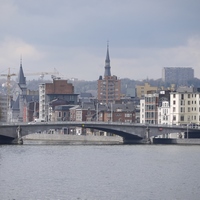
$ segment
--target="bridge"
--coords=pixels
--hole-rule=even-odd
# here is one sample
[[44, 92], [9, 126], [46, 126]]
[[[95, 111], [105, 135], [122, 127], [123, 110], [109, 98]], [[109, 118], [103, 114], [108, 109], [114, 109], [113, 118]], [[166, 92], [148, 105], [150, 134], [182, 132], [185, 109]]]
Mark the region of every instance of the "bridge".
[[125, 143], [130, 143], [143, 140], [148, 139], [153, 136], [163, 135], [164, 134], [175, 133], [188, 132], [193, 131], [200, 132], [200, 129], [193, 128], [185, 126], [167, 125], [160, 125], [133, 123], [108, 122], [72, 122], [68, 121], [66, 122], [41, 122], [29, 124], [27, 123], [22, 123], [0, 124], [0, 143], [11, 143], [16, 140], [18, 140], [22, 137], [29, 134], [35, 133], [39, 131], [47, 131], [51, 129], [59, 129], [73, 127], [78, 127], [95, 129], [111, 133], [118, 135], [122, 137]]

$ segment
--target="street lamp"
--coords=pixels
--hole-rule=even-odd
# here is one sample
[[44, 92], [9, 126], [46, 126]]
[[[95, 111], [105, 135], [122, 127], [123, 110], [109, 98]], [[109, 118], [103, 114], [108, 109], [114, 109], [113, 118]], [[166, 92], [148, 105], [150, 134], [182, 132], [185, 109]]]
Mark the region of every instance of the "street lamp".
[[111, 123], [113, 120], [113, 105], [111, 101]]
[[187, 140], [188, 138], [188, 133], [189, 135], [188, 131], [188, 127], [190, 124], [189, 119], [190, 121], [190, 117], [188, 117], [187, 126]]
[[96, 109], [96, 121], [98, 121], [98, 102], [97, 100]]

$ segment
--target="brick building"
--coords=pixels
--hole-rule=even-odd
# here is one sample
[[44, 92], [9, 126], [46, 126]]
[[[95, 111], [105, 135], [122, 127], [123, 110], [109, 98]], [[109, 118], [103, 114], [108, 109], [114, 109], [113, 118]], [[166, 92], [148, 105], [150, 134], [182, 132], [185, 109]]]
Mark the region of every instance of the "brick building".
[[39, 101], [40, 105], [39, 110], [39, 118], [44, 120], [49, 121], [51, 115], [52, 116], [53, 115], [52, 112], [54, 112], [54, 107], [51, 106], [54, 101], [57, 101], [56, 106], [61, 105], [76, 105], [78, 100], [78, 94], [74, 94], [74, 86], [66, 80], [62, 79], [53, 79], [53, 82], [51, 83], [46, 83], [39, 85]]

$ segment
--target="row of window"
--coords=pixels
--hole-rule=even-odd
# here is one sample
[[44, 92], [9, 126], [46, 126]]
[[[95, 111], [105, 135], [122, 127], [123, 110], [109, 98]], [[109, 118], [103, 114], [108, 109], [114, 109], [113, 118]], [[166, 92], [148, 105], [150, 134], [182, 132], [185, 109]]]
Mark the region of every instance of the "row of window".
[[[187, 112], [194, 112], [192, 111], [197, 111], [197, 108], [195, 107], [188, 107], [187, 110]], [[182, 113], [186, 112], [185, 110], [187, 109], [185, 107], [181, 107], [180, 110], [181, 114]], [[173, 107], [173, 112], [176, 112], [176, 107]], [[200, 113], [200, 109], [199, 107], [199, 111]]]
[[[184, 102], [186, 101], [181, 100], [180, 104], [182, 105], [186, 105], [185, 103], [187, 103], [187, 105], [193, 105], [194, 103], [196, 106], [197, 102], [198, 101], [190, 101]], [[176, 105], [176, 101], [174, 99], [173, 101], [173, 105]], [[200, 102], [199, 100], [199, 104], [200, 106]]]
[[[196, 99], [197, 95], [197, 94], [181, 94], [181, 99], [189, 98], [194, 98], [195, 97]], [[176, 98], [176, 94], [173, 94], [173, 98]], [[180, 95], [178, 94], [177, 94], [178, 96]], [[199, 95], [200, 94], [198, 94], [198, 95]], [[185, 97], [186, 98], [184, 98], [184, 97]]]
[[[180, 117], [180, 121], [184, 121], [189, 122], [194, 120], [194, 121], [198, 119], [200, 122], [200, 114], [199, 116], [193, 115], [195, 116], [188, 116], [190, 117], [182, 115]], [[176, 119], [176, 115], [173, 116], [173, 121], [174, 121], [178, 120]]]

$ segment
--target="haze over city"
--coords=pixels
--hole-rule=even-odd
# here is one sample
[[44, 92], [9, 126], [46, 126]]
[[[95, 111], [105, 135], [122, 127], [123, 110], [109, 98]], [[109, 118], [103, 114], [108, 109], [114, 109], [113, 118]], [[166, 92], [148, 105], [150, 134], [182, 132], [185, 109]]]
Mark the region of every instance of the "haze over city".
[[1, 29], [0, 36], [0, 73], [5, 73], [9, 67], [14, 72], [18, 72], [20, 64], [20, 56], [22, 56], [23, 66], [24, 73], [45, 72], [50, 72], [56, 69], [63, 76], [69, 79], [73, 77], [84, 80], [97, 80], [100, 75], [103, 75], [106, 55], [107, 41], [109, 41], [109, 48], [111, 64], [111, 74], [123, 78], [128, 78], [137, 80], [149, 78], [152, 79], [157, 79], [162, 77], [162, 67], [192, 67], [195, 72], [195, 77], [200, 78], [200, 28], [199, 24], [200, 14], [199, 10], [200, 6], [200, 2], [196, 0], [187, 1], [183, 0], [174, 0], [162, 1], [154, 0], [150, 1], [140, 0], [129, 0], [121, 1], [107, 0], [98, 1], [90, 0], [82, 1], [78, 0], [70, 1], [61, 0], [57, 1], [49, 0], [37, 1], [31, 0], [27, 1], [19, 0], [0, 0], [0, 25]]

